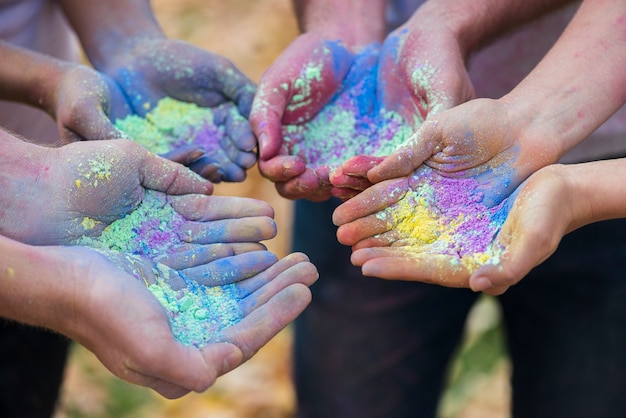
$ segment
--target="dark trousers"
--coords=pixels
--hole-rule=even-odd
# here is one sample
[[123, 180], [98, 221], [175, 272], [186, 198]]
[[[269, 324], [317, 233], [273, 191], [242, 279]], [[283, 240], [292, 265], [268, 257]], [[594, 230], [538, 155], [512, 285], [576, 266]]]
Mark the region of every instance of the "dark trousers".
[[[306, 252], [319, 269], [320, 278], [312, 288], [313, 302], [295, 323], [295, 378], [300, 416], [308, 418], [371, 418], [434, 417], [450, 359], [460, 341], [467, 314], [478, 296], [466, 289], [450, 289], [426, 284], [366, 278], [349, 261], [351, 249], [337, 243], [330, 216], [337, 202], [314, 203], [297, 201], [294, 231], [294, 250]], [[556, 253], [498, 299], [502, 307], [507, 341], [513, 367], [513, 415], [518, 418], [591, 417], [626, 417], [626, 253], [626, 219], [590, 225], [565, 237]]]
[[33, 328], [10, 322], [2, 321], [0, 325], [0, 418], [50, 418], [54, 413], [61, 385], [70, 342], [67, 338], [45, 330]]

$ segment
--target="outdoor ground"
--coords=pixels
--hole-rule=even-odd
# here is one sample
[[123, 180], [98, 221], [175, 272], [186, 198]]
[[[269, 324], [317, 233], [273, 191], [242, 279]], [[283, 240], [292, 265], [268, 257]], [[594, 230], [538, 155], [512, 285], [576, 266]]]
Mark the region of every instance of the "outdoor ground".
[[[175, 401], [163, 399], [150, 390], [125, 383], [106, 370], [91, 353], [79, 346], [74, 346], [56, 418], [287, 418], [295, 416], [295, 401], [291, 378], [291, 328], [286, 328], [246, 364], [221, 378], [205, 394], [191, 394]], [[288, 0], [153, 0], [152, 4], [161, 23], [170, 37], [181, 39], [229, 58], [254, 81], [258, 81], [262, 73], [297, 34], [297, 29]], [[504, 354], [497, 305], [486, 298], [472, 314], [466, 345], [452, 367], [451, 384], [445, 395], [440, 418], [508, 418], [509, 392], [508, 382], [509, 366]], [[259, 198], [270, 202], [275, 207], [279, 236], [266, 244], [280, 257], [288, 253], [291, 222], [291, 203], [279, 197], [271, 183], [260, 177], [255, 166], [244, 183], [219, 185], [216, 193]]]

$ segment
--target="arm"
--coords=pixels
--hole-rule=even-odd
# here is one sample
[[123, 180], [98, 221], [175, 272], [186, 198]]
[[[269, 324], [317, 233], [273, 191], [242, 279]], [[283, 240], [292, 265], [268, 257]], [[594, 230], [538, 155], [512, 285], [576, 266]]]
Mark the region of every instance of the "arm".
[[[510, 93], [498, 100], [478, 99], [430, 119], [417, 131], [412, 140], [367, 174], [375, 182], [388, 178], [406, 175], [424, 163], [448, 172], [474, 169], [492, 164], [491, 169], [506, 161], [513, 180], [508, 186], [509, 193], [531, 173], [544, 166], [556, 162], [565, 152], [584, 139], [613, 114], [626, 101], [626, 86], [623, 69], [626, 62], [626, 43], [620, 35], [625, 29], [626, 4], [619, 1], [584, 1], [574, 18], [555, 45], [530, 74]], [[471, 143], [465, 141], [470, 135]]]
[[[395, 203], [408, 191], [412, 190], [410, 178], [415, 169], [424, 163], [446, 178], [470, 178], [479, 182], [484, 204], [491, 207], [509, 197], [519, 184], [539, 169], [558, 160], [565, 151], [583, 139], [626, 101], [623, 67], [626, 58], [622, 52], [626, 46], [619, 34], [624, 32], [626, 8], [622, 1], [602, 2], [586, 1], [556, 45], [534, 71], [510, 94], [498, 100], [479, 99], [468, 102], [436, 115], [421, 126], [411, 142], [367, 173], [372, 181], [401, 176], [394, 183], [382, 182], [364, 197], [358, 196], [335, 211], [335, 221], [342, 226], [337, 234], [343, 242], [358, 245], [359, 253], [353, 255], [353, 263], [362, 264], [368, 260], [393, 254], [396, 260], [406, 260], [405, 264], [394, 271], [369, 268], [369, 274], [384, 274], [388, 278], [401, 278], [426, 281], [451, 286], [468, 286], [471, 269], [458, 269], [447, 259], [423, 253], [418, 257], [413, 257], [404, 249], [364, 249], [370, 246], [392, 246], [397, 239], [397, 234], [375, 218], [375, 213]], [[387, 196], [390, 184], [403, 192]], [[386, 243], [375, 237], [381, 234], [390, 240]], [[601, 21], [606, 25], [591, 24]]]
[[129, 109], [122, 93], [112, 80], [83, 65], [66, 62], [46, 55], [33, 52], [0, 40], [0, 54], [5, 62], [0, 68], [0, 99], [19, 102], [40, 108], [56, 119], [61, 138], [66, 142], [70, 142], [83, 139], [106, 139], [119, 138], [124, 135], [110, 121], [128, 115]]
[[[182, 344], [175, 339], [165, 310], [148, 290], [119, 263], [114, 264], [101, 254], [85, 247], [33, 247], [0, 236], [0, 279], [3, 284], [0, 294], [0, 316], [23, 323], [56, 331], [76, 341], [92, 351], [109, 370], [124, 381], [152, 388], [166, 398], [178, 398], [191, 391], [203, 392], [213, 385], [215, 379], [243, 363], [298, 315], [310, 301], [310, 291], [306, 288], [317, 279], [317, 271], [302, 254], [291, 255], [252, 277], [237, 284], [243, 318], [239, 323], [225, 329], [221, 334], [212, 337], [211, 342], [199, 348]], [[135, 259], [130, 267], [133, 272], [140, 264], [146, 276], [141, 279], [150, 279], [164, 271], [141, 259]]]
[[[535, 0], [527, 2], [483, 0], [477, 1], [455, 0], [427, 1], [402, 25], [387, 36], [380, 52], [377, 93], [379, 105], [397, 120], [399, 115], [405, 126], [404, 131], [416, 130], [424, 120], [428, 120], [438, 113], [474, 98], [474, 87], [467, 68], [467, 63], [472, 53], [502, 34], [562, 4], [564, 0]], [[333, 185], [333, 195], [344, 198], [350, 198], [372, 184], [367, 178], [367, 168], [377, 165], [381, 160], [370, 155], [360, 155], [356, 158], [347, 160], [340, 168], [331, 172], [330, 180]], [[399, 147], [408, 136], [404, 135], [396, 138], [387, 148]]]

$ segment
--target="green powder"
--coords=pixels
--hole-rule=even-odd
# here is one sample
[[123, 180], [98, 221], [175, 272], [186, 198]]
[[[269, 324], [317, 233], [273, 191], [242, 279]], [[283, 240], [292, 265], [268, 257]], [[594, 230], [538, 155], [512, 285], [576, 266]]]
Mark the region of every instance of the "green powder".
[[[157, 263], [157, 282], [147, 287], [155, 295], [167, 311], [175, 338], [183, 343], [200, 347], [217, 339], [220, 331], [239, 322], [243, 314], [238, 304], [237, 291], [235, 284], [208, 287], [186, 280], [187, 286], [180, 290], [173, 290], [165, 280], [173, 271], [167, 267]], [[97, 238], [83, 237], [74, 244], [90, 246], [105, 252], [109, 251], [152, 259], [171, 252], [184, 243], [180, 238], [181, 228], [185, 221], [168, 202], [165, 194], [147, 190], [141, 204], [127, 216], [112, 223]], [[135, 272], [135, 276], [141, 280], [141, 275]], [[83, 224], [90, 225], [84, 219]]]
[[225, 112], [234, 120], [245, 120], [238, 112], [237, 108], [231, 103], [225, 103], [214, 108], [200, 107], [195, 104], [180, 101], [167, 97], [160, 100], [154, 108], [144, 118], [137, 115], [130, 115], [115, 122], [116, 127], [133, 140], [156, 154], [164, 154], [185, 145], [194, 144], [202, 146], [207, 154], [211, 155], [219, 149], [226, 134], [223, 126], [218, 126], [215, 120], [216, 112]]

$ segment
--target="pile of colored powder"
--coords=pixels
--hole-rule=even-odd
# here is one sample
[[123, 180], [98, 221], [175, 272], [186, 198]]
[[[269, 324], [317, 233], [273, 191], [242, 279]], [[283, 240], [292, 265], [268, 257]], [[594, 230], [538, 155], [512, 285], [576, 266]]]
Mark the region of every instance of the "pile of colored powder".
[[[203, 286], [189, 280], [185, 280], [187, 286], [179, 290], [172, 289], [166, 281], [171, 271], [165, 266], [156, 264], [160, 271], [157, 283], [147, 286], [166, 309], [175, 337], [183, 343], [200, 347], [214, 340], [220, 331], [239, 322], [242, 318], [242, 312], [238, 305], [235, 285], [211, 286]], [[180, 229], [186, 220], [174, 210], [163, 193], [147, 190], [143, 202], [128, 215], [108, 225], [97, 238], [83, 237], [75, 244], [90, 246], [97, 249], [145, 257], [153, 260], [160, 255], [171, 253], [179, 246], [183, 244], [180, 237], [185, 232]], [[91, 223], [83, 221], [84, 226]]]
[[[364, 68], [352, 67], [339, 91], [323, 109], [311, 120], [302, 124], [292, 124], [283, 126], [283, 136], [290, 154], [301, 156], [311, 167], [328, 166], [332, 169], [341, 165], [348, 159], [356, 155], [381, 156], [388, 155], [407, 139], [422, 122], [418, 114], [413, 121], [407, 121], [396, 112], [384, 109], [377, 103], [377, 64]], [[300, 81], [305, 84], [316, 78], [308, 70]]]
[[211, 155], [220, 149], [226, 135], [223, 125], [216, 117], [219, 112], [222, 118], [225, 111], [233, 119], [244, 119], [232, 103], [226, 103], [214, 108], [199, 107], [195, 104], [180, 101], [167, 97], [160, 100], [157, 104], [144, 118], [136, 115], [130, 115], [115, 122], [116, 127], [122, 131], [130, 138], [156, 154], [163, 154], [189, 144], [195, 144], [204, 148], [206, 154]]
[[188, 282], [188, 287], [176, 291], [164, 282], [160, 281], [155, 284], [150, 284], [148, 288], [165, 308], [168, 314], [174, 335], [183, 344], [200, 347], [219, 340], [220, 332], [224, 329], [237, 323], [242, 319], [242, 313], [237, 301], [237, 290], [234, 284], [208, 287]]
[[499, 262], [500, 250], [493, 247], [494, 240], [506, 218], [505, 200], [497, 206], [490, 208], [481, 203], [484, 196], [478, 190], [478, 182], [471, 178], [449, 178], [432, 175], [432, 170], [425, 168], [415, 174], [418, 186], [404, 195], [402, 199], [378, 216], [388, 221], [388, 227], [399, 233], [399, 240], [417, 252], [458, 256], [462, 263], [471, 271], [483, 264]]

